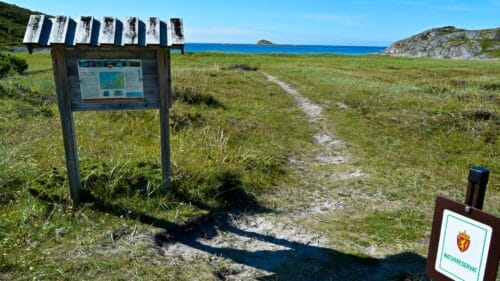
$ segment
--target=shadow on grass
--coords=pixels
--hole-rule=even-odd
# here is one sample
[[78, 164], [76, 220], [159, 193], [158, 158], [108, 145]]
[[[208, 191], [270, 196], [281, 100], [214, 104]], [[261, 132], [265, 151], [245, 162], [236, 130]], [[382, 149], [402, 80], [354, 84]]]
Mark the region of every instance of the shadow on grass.
[[[97, 197], [88, 192], [85, 197], [87, 203], [91, 203], [88, 207], [98, 212], [103, 212], [117, 217], [124, 216], [161, 229], [154, 237], [156, 247], [163, 248], [172, 243], [180, 243], [197, 250], [232, 261], [251, 268], [266, 271], [268, 275], [257, 280], [399, 280], [404, 281], [427, 280], [424, 276], [425, 259], [415, 253], [405, 252], [379, 259], [370, 257], [365, 257], [341, 252], [333, 249], [301, 243], [239, 228], [233, 224], [235, 218], [250, 214], [268, 213], [274, 211], [261, 206], [251, 195], [235, 205], [227, 205], [223, 208], [214, 208], [203, 203], [189, 199], [191, 204], [201, 209], [209, 211], [207, 215], [200, 216], [193, 220], [184, 224], [177, 224], [161, 218], [115, 204]], [[202, 243], [213, 238], [221, 239], [220, 232], [240, 238], [244, 241], [257, 241], [274, 245], [274, 250], [247, 249], [243, 243], [240, 247], [219, 247]], [[214, 277], [219, 280], [226, 280], [232, 277], [238, 279], [237, 272], [212, 268]], [[32, 194], [41, 200], [45, 199], [41, 194], [37, 194], [35, 190], [31, 190]], [[182, 194], [176, 194], [174, 198], [188, 200], [187, 198], [182, 198]]]
[[[416, 253], [406, 252], [380, 259], [369, 257], [364, 257], [337, 251], [333, 249], [305, 244], [238, 228], [232, 224], [235, 214], [225, 212], [206, 216], [184, 226], [171, 230], [166, 229], [155, 236], [156, 246], [162, 248], [172, 243], [180, 243], [197, 250], [232, 261], [239, 264], [268, 272], [267, 276], [259, 278], [258, 280], [399, 280], [403, 281], [428, 280], [423, 274], [425, 263], [425, 259]], [[213, 239], [222, 232], [225, 238], [229, 235], [238, 236], [243, 241], [252, 240], [279, 246], [280, 250], [267, 250], [245, 249], [245, 245], [240, 245], [240, 248], [220, 247], [205, 244], [201, 241]], [[238, 279], [238, 273], [219, 269], [212, 272], [218, 280], [226, 280], [231, 277]]]

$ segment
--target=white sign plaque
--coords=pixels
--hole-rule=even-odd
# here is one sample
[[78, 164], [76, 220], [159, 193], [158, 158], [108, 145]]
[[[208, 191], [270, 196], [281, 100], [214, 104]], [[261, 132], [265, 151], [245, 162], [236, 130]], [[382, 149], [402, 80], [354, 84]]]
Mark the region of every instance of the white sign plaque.
[[144, 99], [141, 59], [115, 59], [103, 60], [86, 59], [78, 61], [78, 71], [80, 82], [81, 95], [82, 101], [89, 102], [133, 100], [135, 101]]
[[443, 212], [443, 217], [436, 258], [435, 269], [437, 271], [453, 280], [472, 281], [476, 281], [483, 280], [492, 234], [492, 227], [449, 210], [445, 209]]

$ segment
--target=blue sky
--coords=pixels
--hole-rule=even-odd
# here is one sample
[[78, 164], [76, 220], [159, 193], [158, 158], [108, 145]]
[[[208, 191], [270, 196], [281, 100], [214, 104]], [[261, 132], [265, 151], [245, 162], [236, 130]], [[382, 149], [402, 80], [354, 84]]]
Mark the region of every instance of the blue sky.
[[89, 15], [100, 17], [108, 15], [117, 17], [134, 16], [144, 17], [155, 16], [165, 19], [172, 17], [183, 17], [187, 42], [238, 43], [254, 43], [260, 39], [267, 39], [276, 43], [287, 44], [363, 45], [385, 46], [395, 41], [433, 27], [449, 25], [470, 29], [492, 28], [500, 26], [500, 0], [444, 0], [440, 1], [420, 0], [353, 0], [349, 1], [323, 0], [296, 1], [254, 0], [212, 1], [190, 0], [169, 1], [91, 0], [78, 1], [64, 0], [7, 0], [5, 2], [54, 15], [68, 15], [75, 18], [82, 15]]

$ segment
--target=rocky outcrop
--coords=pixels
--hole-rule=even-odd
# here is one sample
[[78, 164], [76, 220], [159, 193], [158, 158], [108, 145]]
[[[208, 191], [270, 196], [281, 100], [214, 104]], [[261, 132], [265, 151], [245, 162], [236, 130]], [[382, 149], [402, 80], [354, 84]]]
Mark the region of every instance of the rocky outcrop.
[[263, 40], [259, 40], [257, 43], [257, 45], [275, 45], [274, 43], [268, 40], [267, 40], [261, 39]]
[[459, 29], [452, 26], [431, 29], [394, 43], [384, 50], [383, 54], [398, 56], [425, 57], [441, 58], [460, 59], [479, 59], [500, 58], [500, 28], [479, 30], [471, 30]]

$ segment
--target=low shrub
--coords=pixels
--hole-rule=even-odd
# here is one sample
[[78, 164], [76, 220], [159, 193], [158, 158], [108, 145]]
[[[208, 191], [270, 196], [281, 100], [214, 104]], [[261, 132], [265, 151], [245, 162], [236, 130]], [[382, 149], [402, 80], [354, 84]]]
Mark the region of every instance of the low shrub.
[[174, 87], [173, 92], [173, 99], [182, 102], [192, 105], [205, 105], [209, 107], [216, 108], [221, 108], [225, 109], [226, 107], [216, 99], [212, 95], [203, 93], [196, 89], [191, 87]]
[[254, 67], [247, 64], [235, 64], [228, 67], [224, 67], [223, 70], [234, 70], [251, 71], [256, 71], [259, 69], [256, 67]]
[[173, 111], [169, 113], [170, 117], [170, 126], [173, 130], [178, 131], [179, 131], [186, 128], [194, 128], [199, 127], [205, 124], [205, 120], [200, 112], [196, 112], [192, 113], [193, 112], [177, 111]]
[[4, 52], [0, 52], [0, 78], [4, 78], [9, 75], [12, 74], [22, 74], [27, 70], [28, 66], [28, 64], [26, 60], [12, 55]]

